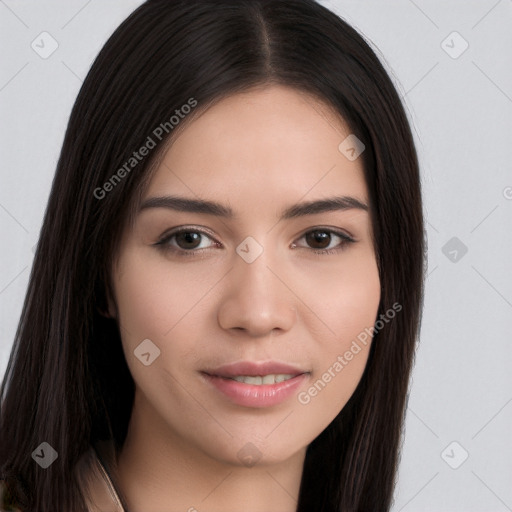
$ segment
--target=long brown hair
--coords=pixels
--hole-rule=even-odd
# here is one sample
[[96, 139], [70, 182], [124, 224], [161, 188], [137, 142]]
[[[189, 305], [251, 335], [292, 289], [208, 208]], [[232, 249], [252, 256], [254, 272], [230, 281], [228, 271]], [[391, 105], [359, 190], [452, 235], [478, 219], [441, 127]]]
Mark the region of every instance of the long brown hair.
[[[0, 392], [0, 474], [21, 509], [40, 512], [83, 512], [85, 505], [72, 471], [81, 454], [98, 439], [113, 439], [118, 450], [123, 445], [133, 401], [134, 384], [123, 354], [118, 324], [99, 313], [105, 309], [110, 269], [122, 230], [161, 149], [172, 136], [172, 131], [158, 143], [160, 147], [114, 184], [102, 198], [97, 192], [163, 122], [192, 97], [202, 108], [227, 95], [259, 85], [279, 83], [316, 95], [338, 112], [366, 147], [362, 157], [372, 212], [372, 222], [381, 283], [380, 316], [398, 302], [404, 309], [383, 329], [375, 333], [365, 371], [354, 394], [338, 416], [307, 448], [297, 511], [386, 512], [392, 504], [409, 377], [421, 320], [424, 272], [424, 231], [418, 162], [411, 132], [401, 100], [381, 63], [366, 41], [343, 20], [313, 0], [149, 0], [136, 9], [114, 32], [97, 57], [84, 82], [71, 113], [42, 228], [18, 329]], [[30, 454], [44, 441], [56, 450], [59, 456], [47, 470], [34, 463]]]

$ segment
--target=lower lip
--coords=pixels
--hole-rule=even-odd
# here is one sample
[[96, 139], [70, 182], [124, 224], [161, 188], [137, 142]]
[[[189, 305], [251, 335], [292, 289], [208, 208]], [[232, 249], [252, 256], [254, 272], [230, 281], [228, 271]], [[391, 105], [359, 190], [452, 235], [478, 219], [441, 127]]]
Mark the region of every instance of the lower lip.
[[202, 374], [209, 383], [231, 400], [235, 404], [248, 407], [268, 407], [282, 403], [296, 393], [297, 389], [306, 381], [309, 376], [307, 373], [298, 375], [288, 380], [279, 383], [264, 385], [255, 385], [247, 384], [231, 379], [210, 375], [204, 373]]

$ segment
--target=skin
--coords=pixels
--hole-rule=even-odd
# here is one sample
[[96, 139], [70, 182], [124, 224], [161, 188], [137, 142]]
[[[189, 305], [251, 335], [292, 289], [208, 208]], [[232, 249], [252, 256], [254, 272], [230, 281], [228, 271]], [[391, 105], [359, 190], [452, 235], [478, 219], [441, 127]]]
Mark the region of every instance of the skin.
[[[120, 324], [125, 355], [136, 385], [136, 395], [126, 441], [118, 459], [119, 487], [126, 497], [130, 511], [291, 512], [296, 509], [306, 448], [343, 409], [359, 382], [367, 360], [370, 342], [306, 404], [298, 402], [298, 393], [307, 391], [349, 348], [360, 332], [374, 325], [380, 299], [380, 283], [372, 238], [369, 212], [361, 209], [339, 210], [279, 221], [280, 213], [290, 205], [339, 195], [350, 196], [369, 204], [361, 158], [351, 162], [337, 148], [350, 132], [339, 115], [313, 97], [287, 87], [272, 85], [225, 98], [188, 124], [168, 150], [151, 180], [143, 200], [170, 194], [216, 201], [232, 208], [237, 216], [231, 220], [208, 214], [179, 212], [164, 207], [143, 209], [125, 232], [113, 272], [113, 314]], [[296, 394], [281, 404], [264, 408], [237, 406], [202, 379], [198, 371], [235, 361], [283, 361], [311, 372]], [[155, 245], [169, 230], [181, 226], [208, 231], [192, 243], [174, 236], [164, 246]], [[262, 254], [250, 264], [237, 254], [236, 247], [250, 235], [264, 248]], [[161, 350], [160, 356], [146, 367], [133, 353], [144, 339], [149, 339]], [[307, 240], [306, 234], [321, 227], [351, 235], [356, 241], [339, 247], [343, 240], [330, 230], [326, 241]], [[248, 468], [236, 453], [249, 443], [258, 448], [258, 463]], [[197, 253], [185, 257], [173, 253], [171, 248]], [[314, 254], [323, 248], [338, 250], [330, 254]]]

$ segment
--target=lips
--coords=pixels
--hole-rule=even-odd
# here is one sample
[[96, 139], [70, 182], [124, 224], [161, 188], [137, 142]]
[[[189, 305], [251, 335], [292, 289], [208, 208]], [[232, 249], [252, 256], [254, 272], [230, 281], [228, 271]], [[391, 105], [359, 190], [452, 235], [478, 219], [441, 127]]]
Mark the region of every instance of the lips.
[[259, 408], [277, 406], [290, 400], [297, 391], [308, 382], [311, 373], [297, 366], [273, 361], [259, 362], [244, 361], [225, 365], [200, 372], [205, 383], [220, 392], [224, 398], [238, 406], [253, 408]]
[[244, 361], [227, 364], [222, 366], [201, 371], [204, 382], [215, 389], [227, 400], [239, 406], [256, 408], [276, 406], [289, 400], [309, 380], [311, 372], [294, 365], [273, 361], [263, 361], [257, 362]]
[[258, 362], [244, 361], [223, 365], [213, 369], [207, 369], [202, 372], [205, 374], [216, 377], [232, 378], [240, 376], [261, 376], [283, 374], [296, 376], [310, 372], [293, 365], [272, 361]]

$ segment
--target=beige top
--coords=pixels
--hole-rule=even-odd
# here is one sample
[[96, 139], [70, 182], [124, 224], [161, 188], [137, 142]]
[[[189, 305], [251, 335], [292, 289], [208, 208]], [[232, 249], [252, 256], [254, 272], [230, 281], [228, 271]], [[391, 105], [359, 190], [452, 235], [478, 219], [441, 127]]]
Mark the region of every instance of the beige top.
[[77, 479], [80, 486], [86, 498], [89, 512], [127, 512], [120, 494], [116, 489], [117, 464], [114, 445], [111, 441], [101, 441], [96, 443], [94, 447], [92, 446], [85, 452], [76, 465]]
[[[122, 496], [116, 489], [117, 469], [117, 463], [114, 445], [112, 441], [100, 441], [86, 451], [80, 458], [75, 467], [75, 474], [79, 485], [86, 499], [87, 512], [128, 512]], [[4, 481], [0, 479], [0, 511], [17, 512], [22, 512], [19, 508], [12, 504]]]

